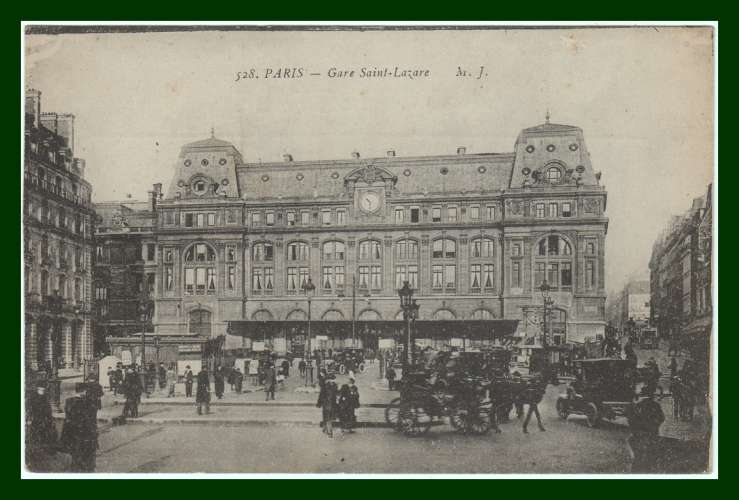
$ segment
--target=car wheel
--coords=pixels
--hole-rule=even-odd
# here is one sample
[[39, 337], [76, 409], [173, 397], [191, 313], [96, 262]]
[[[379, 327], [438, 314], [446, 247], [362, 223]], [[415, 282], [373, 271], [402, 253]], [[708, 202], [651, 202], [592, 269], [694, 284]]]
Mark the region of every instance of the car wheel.
[[594, 403], [589, 403], [586, 407], [584, 412], [587, 418], [588, 425], [593, 428], [597, 426], [599, 422], [600, 418], [599, 413], [597, 407]]
[[568, 405], [565, 399], [561, 397], [557, 399], [556, 405], [557, 413], [561, 419], [567, 419], [569, 414], [569, 410]]

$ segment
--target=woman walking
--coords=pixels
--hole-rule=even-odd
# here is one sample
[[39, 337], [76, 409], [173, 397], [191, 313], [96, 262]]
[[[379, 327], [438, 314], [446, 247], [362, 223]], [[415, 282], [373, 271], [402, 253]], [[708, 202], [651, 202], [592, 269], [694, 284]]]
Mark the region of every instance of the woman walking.
[[324, 433], [333, 438], [333, 422], [336, 416], [337, 410], [337, 388], [334, 375], [328, 375], [323, 386], [320, 391], [316, 407], [322, 408], [322, 420], [321, 424]]

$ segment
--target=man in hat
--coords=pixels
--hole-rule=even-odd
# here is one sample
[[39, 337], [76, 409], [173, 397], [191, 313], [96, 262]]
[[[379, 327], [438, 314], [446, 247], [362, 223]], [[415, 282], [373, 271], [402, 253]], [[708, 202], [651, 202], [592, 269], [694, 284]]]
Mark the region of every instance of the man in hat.
[[185, 371], [184, 377], [185, 379], [185, 383], [186, 397], [192, 397], [192, 389], [193, 385], [194, 377], [193, 371], [189, 365], [187, 365]]
[[31, 397], [29, 406], [31, 419], [28, 438], [30, 445], [33, 449], [52, 449], [56, 444], [57, 436], [53, 421], [51, 407], [48, 395], [46, 392], [46, 385], [45, 381], [39, 381], [36, 385], [35, 391]]
[[165, 367], [163, 362], [159, 364], [158, 373], [158, 375], [159, 387], [161, 391], [164, 391], [167, 386], [167, 371]]
[[243, 382], [244, 376], [239, 367], [237, 367], [233, 373], [234, 375], [234, 384], [236, 392], [239, 394], [242, 392], [243, 386]]
[[629, 426], [633, 435], [627, 440], [631, 449], [633, 457], [631, 473], [640, 473], [659, 472], [656, 462], [659, 454], [659, 429], [665, 418], [661, 406], [654, 398], [654, 394], [649, 387], [644, 387], [641, 392], [639, 400], [632, 408], [628, 417]]
[[210, 385], [209, 374], [203, 366], [197, 376], [197, 383], [196, 402], [198, 415], [202, 415], [203, 407], [205, 408], [205, 413], [208, 414], [210, 406]]
[[65, 405], [65, 420], [62, 432], [61, 441], [62, 448], [69, 452], [72, 458], [72, 472], [94, 472], [96, 465], [97, 435], [97, 389], [86, 383], [78, 383], [75, 390], [76, 395], [66, 400]]
[[323, 430], [329, 437], [333, 437], [333, 422], [336, 417], [337, 409], [337, 387], [334, 374], [328, 374], [322, 387], [321, 388], [316, 406], [322, 409], [322, 417], [321, 426]]

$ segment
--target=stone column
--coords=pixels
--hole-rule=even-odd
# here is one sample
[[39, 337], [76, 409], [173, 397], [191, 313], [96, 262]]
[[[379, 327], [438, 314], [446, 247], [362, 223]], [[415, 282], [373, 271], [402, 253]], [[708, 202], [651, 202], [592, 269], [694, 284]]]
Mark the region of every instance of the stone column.
[[71, 322], [64, 322], [61, 328], [62, 340], [62, 356], [64, 360], [64, 368], [72, 368], [73, 366], [72, 326]]
[[26, 367], [34, 370], [38, 369], [37, 356], [37, 351], [38, 347], [37, 342], [37, 323], [33, 320], [27, 320], [25, 327], [25, 359]]

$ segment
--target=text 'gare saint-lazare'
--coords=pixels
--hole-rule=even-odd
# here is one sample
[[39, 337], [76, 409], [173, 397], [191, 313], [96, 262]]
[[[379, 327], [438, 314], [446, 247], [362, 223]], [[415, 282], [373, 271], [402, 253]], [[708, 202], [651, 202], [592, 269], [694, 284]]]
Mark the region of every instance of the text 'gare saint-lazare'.
[[404, 68], [397, 66], [390, 67], [362, 67], [358, 69], [330, 67], [325, 73], [319, 70], [312, 70], [302, 67], [282, 67], [257, 69], [251, 68], [245, 71], [237, 71], [235, 81], [254, 79], [298, 79], [306, 77], [326, 76], [333, 79], [369, 78], [416, 79], [428, 78], [432, 75], [428, 68]]

